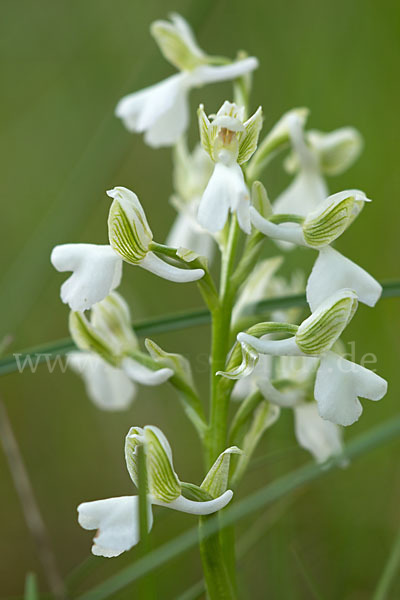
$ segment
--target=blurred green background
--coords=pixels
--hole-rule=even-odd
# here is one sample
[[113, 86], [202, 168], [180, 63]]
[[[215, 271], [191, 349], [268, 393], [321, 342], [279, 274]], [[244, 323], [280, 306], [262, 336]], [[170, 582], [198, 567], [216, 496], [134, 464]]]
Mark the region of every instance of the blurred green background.
[[[169, 150], [150, 150], [139, 137], [128, 134], [112, 112], [121, 95], [152, 83], [174, 72], [160, 55], [148, 32], [150, 22], [174, 9], [189, 18], [197, 32], [200, 45], [210, 53], [232, 56], [241, 48], [260, 58], [261, 67], [255, 75], [253, 108], [262, 103], [265, 116], [264, 132], [289, 108], [304, 105], [312, 109], [308, 126], [326, 131], [352, 124], [364, 134], [365, 151], [349, 172], [328, 182], [333, 193], [348, 186], [364, 189], [374, 201], [338, 243], [338, 248], [381, 280], [399, 277], [400, 174], [398, 163], [400, 128], [399, 93], [400, 6], [395, 0], [273, 1], [249, 0], [185, 1], [71, 0], [1, 0], [0, 36], [2, 93], [0, 98], [2, 227], [0, 261], [1, 333], [13, 335], [11, 351], [67, 336], [67, 308], [59, 301], [59, 285], [66, 278], [52, 270], [48, 258], [55, 243], [86, 241], [106, 243], [107, 189], [119, 184], [135, 189], [144, 205], [157, 240], [163, 241], [175, 215], [167, 202], [171, 191], [171, 159]], [[102, 414], [87, 400], [82, 383], [74, 373], [49, 372], [43, 367], [33, 374], [3, 376], [0, 387], [45, 519], [62, 573], [66, 575], [88, 556], [92, 536], [76, 524], [76, 505], [81, 501], [132, 493], [123, 458], [123, 438], [130, 426], [151, 423], [161, 426], [172, 442], [177, 472], [186, 480], [201, 482], [202, 470], [199, 443], [184, 419], [174, 393], [167, 387], [141, 389], [139, 398], [128, 413]], [[370, 597], [386, 561], [399, 521], [400, 479], [399, 442], [362, 458], [348, 469], [333, 474], [263, 514], [254, 514], [238, 527], [238, 539], [259, 531], [263, 534], [239, 562], [243, 598], [302, 599], [314, 598], [306, 578], [310, 578], [323, 599], [363, 600]], [[357, 357], [372, 351], [378, 356], [377, 369], [390, 383], [388, 396], [380, 403], [365, 402], [363, 418], [346, 433], [348, 439], [399, 412], [400, 300], [382, 300], [374, 310], [361, 306], [345, 337], [356, 342]], [[27, 570], [38, 572], [42, 591], [47, 587], [20, 509], [4, 455], [0, 452], [1, 509], [0, 514], [0, 581], [2, 597], [21, 595]], [[126, 268], [122, 291], [130, 302], [135, 320], [202, 304], [194, 286], [182, 287], [156, 279], [141, 269]], [[242, 496], [309, 459], [306, 453], [295, 446], [291, 414], [285, 414], [257, 451], [266, 458], [252, 469], [238, 493]], [[174, 599], [200, 577], [201, 569], [196, 549], [156, 572], [159, 599]], [[207, 390], [206, 357], [209, 333], [208, 327], [155, 337], [168, 350], [185, 352], [191, 359], [202, 392]], [[153, 532], [154, 545], [195, 524], [191, 517], [160, 509]], [[94, 559], [92, 572], [79, 585], [82, 590], [135, 560], [139, 553], [136, 549], [115, 560]], [[201, 100], [212, 113], [232, 92], [228, 83], [197, 90], [191, 96], [193, 112]], [[279, 159], [267, 170], [264, 179], [272, 199], [288, 182]], [[301, 252], [290, 257], [290, 269], [296, 264], [310, 268], [315, 255]], [[134, 585], [117, 598], [139, 597]], [[390, 598], [400, 598], [400, 584], [397, 580]], [[190, 140], [195, 140], [196, 125], [193, 118]]]

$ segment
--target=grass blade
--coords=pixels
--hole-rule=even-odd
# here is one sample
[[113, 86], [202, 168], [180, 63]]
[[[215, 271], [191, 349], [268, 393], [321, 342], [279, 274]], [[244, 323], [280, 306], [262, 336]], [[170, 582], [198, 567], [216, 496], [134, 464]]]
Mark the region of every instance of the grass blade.
[[[148, 319], [133, 323], [133, 328], [138, 336], [143, 337], [204, 325], [210, 323], [210, 313], [206, 308], [202, 308]], [[0, 359], [0, 376], [17, 371], [21, 372], [25, 364], [31, 364], [38, 365], [53, 357], [65, 355], [76, 348], [71, 338], [66, 338], [20, 351]], [[246, 315], [261, 315], [272, 310], [305, 306], [307, 305], [305, 294], [298, 294], [282, 297], [270, 298], [258, 303], [249, 304], [245, 309]], [[400, 281], [382, 283], [383, 289], [382, 298], [400, 297]]]

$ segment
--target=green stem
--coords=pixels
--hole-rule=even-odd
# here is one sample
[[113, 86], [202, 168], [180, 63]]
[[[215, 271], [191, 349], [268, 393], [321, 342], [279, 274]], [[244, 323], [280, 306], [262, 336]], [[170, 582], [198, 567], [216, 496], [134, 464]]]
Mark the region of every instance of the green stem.
[[[229, 348], [229, 336], [233, 304], [237, 289], [232, 284], [231, 277], [233, 272], [240, 231], [236, 216], [232, 215], [228, 239], [222, 255], [220, 290], [218, 308], [212, 312], [211, 383], [210, 412], [210, 419], [208, 435], [208, 456], [209, 468], [213, 464], [216, 458], [226, 448], [228, 416], [230, 394], [225, 392], [225, 387], [220, 385], [220, 377], [215, 374], [224, 369]], [[230, 599], [236, 597], [234, 545], [228, 543], [228, 539], [232, 542], [232, 532], [227, 529], [217, 532], [209, 538], [202, 537], [202, 528], [207, 518], [203, 516], [200, 520], [200, 546], [205, 579], [210, 600]]]
[[220, 384], [220, 377], [215, 374], [224, 369], [229, 346], [229, 336], [233, 303], [236, 290], [231, 284], [231, 277], [233, 270], [240, 231], [237, 221], [236, 216], [232, 216], [228, 240], [222, 259], [219, 307], [212, 314], [212, 337], [211, 360], [211, 387], [210, 410], [210, 419], [208, 443], [209, 457], [209, 467], [211, 467], [217, 457], [225, 448], [227, 433], [227, 422], [229, 403], [229, 395], [225, 394], [223, 388]]
[[199, 537], [200, 549], [207, 592], [209, 600], [234, 600], [236, 597], [232, 581], [227, 569], [220, 536], [220, 530], [210, 536], [204, 535], [204, 530], [207, 530], [207, 525], [212, 516], [204, 516], [199, 518]]

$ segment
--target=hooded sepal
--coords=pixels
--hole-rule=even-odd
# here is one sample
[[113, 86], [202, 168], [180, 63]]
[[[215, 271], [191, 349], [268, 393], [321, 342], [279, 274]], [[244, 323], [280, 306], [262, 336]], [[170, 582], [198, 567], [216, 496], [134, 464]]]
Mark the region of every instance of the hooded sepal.
[[207, 57], [197, 44], [193, 33], [188, 23], [179, 14], [173, 13], [170, 16], [171, 22], [160, 20], [153, 22], [150, 28], [151, 33], [165, 58], [178, 69], [182, 71], [189, 71], [203, 64], [207, 63]]
[[72, 338], [79, 349], [81, 350], [93, 352], [112, 365], [117, 366], [120, 360], [120, 356], [116, 347], [112, 345], [112, 340], [106, 338], [99, 332], [95, 328], [83, 313], [71, 311], [69, 317], [69, 328]]
[[144, 428], [132, 427], [127, 434], [125, 444], [125, 455], [127, 468], [132, 480], [138, 488], [139, 481], [138, 474], [138, 447], [142, 446], [145, 452], [147, 477], [148, 481], [148, 491], [151, 497], [162, 502], [168, 503], [177, 498], [181, 492], [181, 487], [179, 479], [174, 470], [172, 460], [172, 452], [167, 439], [160, 429], [154, 426], [145, 426]]
[[108, 222], [109, 240], [111, 246], [122, 259], [131, 264], [138, 264], [147, 255], [153, 236], [149, 226], [143, 209], [135, 193], [123, 187], [117, 187], [108, 191], [107, 195], [113, 199], [109, 213]]
[[352, 290], [348, 289], [344, 289], [337, 292], [324, 301], [306, 320], [301, 323], [295, 335], [296, 343], [303, 353], [310, 356], [319, 356], [331, 349], [334, 344], [338, 339], [354, 315], [358, 304], [357, 294]]

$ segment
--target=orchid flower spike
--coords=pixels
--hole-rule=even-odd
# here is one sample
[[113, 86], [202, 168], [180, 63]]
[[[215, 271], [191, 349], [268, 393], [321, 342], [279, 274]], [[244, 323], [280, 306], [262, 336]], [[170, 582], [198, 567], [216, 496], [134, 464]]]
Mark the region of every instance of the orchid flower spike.
[[318, 357], [320, 362], [317, 372], [314, 390], [314, 396], [318, 404], [319, 413], [321, 417], [339, 425], [348, 426], [357, 421], [363, 411], [358, 396], [379, 401], [387, 392], [387, 382], [372, 371], [343, 358], [332, 350], [332, 348], [353, 316], [357, 307], [357, 295], [352, 289], [338, 291], [322, 303], [298, 328], [295, 336], [282, 340], [260, 339], [242, 332], [238, 336], [238, 341], [251, 347], [257, 352], [274, 356], [295, 356]]
[[260, 131], [262, 126], [262, 111], [261, 106], [248, 120], [244, 121], [244, 107], [240, 107], [233, 103], [226, 101], [210, 122], [205, 113], [202, 104], [198, 111], [201, 142], [204, 148], [215, 163], [215, 167], [201, 200], [198, 213], [198, 220], [200, 225], [212, 233], [220, 231], [224, 226], [227, 220], [229, 211], [236, 213], [240, 227], [248, 235], [251, 231], [251, 226], [249, 214], [250, 202], [249, 192], [245, 182], [243, 172], [240, 165], [248, 161], [256, 150]]
[[178, 214], [167, 237], [166, 245], [175, 248], [187, 248], [199, 255], [204, 256], [211, 262], [215, 251], [215, 243], [213, 237], [198, 224], [197, 217], [198, 207], [203, 193], [209, 181], [213, 168], [213, 162], [203, 148], [198, 144], [190, 154], [186, 142], [183, 138], [175, 145], [173, 154], [174, 164], [173, 176], [174, 192], [170, 200]]
[[122, 98], [117, 105], [115, 112], [117, 117], [121, 118], [126, 128], [131, 132], [145, 133], [145, 142], [152, 147], [172, 146], [187, 129], [189, 121], [189, 111], [188, 96], [191, 89], [201, 87], [209, 83], [236, 79], [256, 69], [259, 61], [252, 57], [221, 65], [215, 65], [216, 59], [207, 55], [200, 49], [188, 24], [181, 16], [172, 13], [171, 22], [155, 21], [151, 26], [151, 32], [164, 56], [179, 72], [156, 84]]
[[70, 333], [80, 352], [73, 352], [68, 357], [68, 366], [83, 377], [88, 395], [95, 405], [104, 410], [122, 410], [128, 408], [136, 393], [136, 384], [151, 386], [162, 384], [175, 374], [173, 368], [160, 368], [153, 370], [144, 364], [144, 356], [140, 353], [138, 341], [132, 329], [130, 311], [124, 299], [118, 293], [114, 292], [91, 309], [90, 319], [80, 312], [71, 312], [69, 322]]
[[204, 269], [193, 269], [179, 268], [164, 261], [150, 250], [153, 236], [142, 207], [135, 193], [124, 187], [117, 187], [107, 193], [113, 200], [109, 213], [108, 224], [110, 245], [78, 244], [68, 244], [56, 246], [51, 253], [51, 262], [58, 271], [72, 271], [73, 273], [61, 288], [61, 300], [68, 304], [73, 311], [82, 311], [87, 310], [110, 294], [120, 284], [122, 271], [122, 261], [139, 266], [165, 279], [175, 282], [193, 282], [204, 276]]
[[266, 219], [254, 206], [250, 208], [250, 215], [253, 225], [265, 235], [273, 239], [308, 247], [319, 251], [319, 255], [307, 283], [307, 298], [312, 311], [334, 292], [343, 288], [355, 289], [360, 301], [370, 306], [374, 306], [381, 295], [382, 287], [376, 280], [363, 269], [330, 247], [331, 243], [335, 241], [351, 224], [361, 211], [365, 203], [370, 201], [361, 190], [346, 190], [329, 196], [303, 218], [299, 215], [285, 215], [275, 214]]
[[[232, 491], [226, 489], [229, 469], [229, 457], [232, 452], [240, 452], [236, 447], [230, 448], [219, 457], [201, 486], [182, 483], [175, 472], [173, 465], [171, 448], [167, 439], [161, 430], [154, 426], [145, 426], [144, 428], [132, 427], [127, 434], [125, 442], [125, 456], [128, 472], [135, 486], [139, 486], [139, 475], [138, 452], [140, 446], [144, 450], [148, 487], [147, 491], [148, 513], [148, 526], [150, 531], [153, 521], [151, 506], [156, 505], [195, 515], [208, 515], [225, 507], [230, 501], [233, 495]], [[86, 530], [98, 530], [93, 540], [92, 554], [105, 557], [115, 557], [128, 550], [138, 543], [140, 538], [139, 525], [139, 496], [124, 496], [83, 503], [78, 506], [78, 522]], [[190, 499], [186, 496], [194, 497], [198, 500]]]

